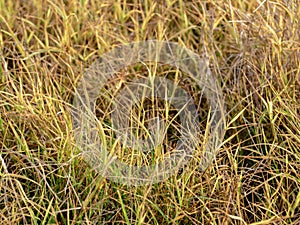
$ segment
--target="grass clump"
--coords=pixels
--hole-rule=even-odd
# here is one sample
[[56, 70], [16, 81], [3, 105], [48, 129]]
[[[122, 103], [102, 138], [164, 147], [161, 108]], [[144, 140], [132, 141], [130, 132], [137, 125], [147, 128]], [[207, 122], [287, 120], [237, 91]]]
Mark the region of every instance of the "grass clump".
[[[0, 224], [9, 224], [201, 224], [299, 224], [300, 184], [300, 64], [299, 60], [300, 52], [300, 4], [295, 0], [256, 1], [252, 0], [238, 1], [149, 1], [116, 1], [69, 1], [54, 0], [36, 1], [0, 0], [0, 209]], [[192, 161], [191, 165], [162, 183], [139, 187], [130, 187], [110, 182], [89, 167], [76, 147], [72, 127], [71, 109], [75, 88], [87, 67], [103, 53], [124, 43], [152, 39], [176, 42], [209, 59], [211, 69], [221, 85], [226, 102], [227, 114], [226, 134], [216, 159], [205, 172], [200, 171], [196, 160]], [[203, 117], [207, 116], [208, 107], [204, 104]], [[192, 94], [196, 89], [188, 87]]]

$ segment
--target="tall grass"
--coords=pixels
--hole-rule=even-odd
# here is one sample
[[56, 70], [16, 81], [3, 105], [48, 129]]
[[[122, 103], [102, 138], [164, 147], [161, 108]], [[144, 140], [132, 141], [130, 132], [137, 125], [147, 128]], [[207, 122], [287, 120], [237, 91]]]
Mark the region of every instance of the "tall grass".
[[[87, 0], [73, 1], [51, 0], [12, 1], [0, 0], [0, 178], [0, 224], [207, 224], [300, 224], [300, 182], [300, 36], [300, 3], [296, 0], [256, 1], [252, 0], [238, 1], [187, 1], [113, 0], [101, 1]], [[209, 59], [211, 69], [222, 87], [228, 113], [225, 139], [215, 160], [205, 172], [200, 171], [197, 160], [165, 181], [157, 184], [138, 187], [126, 186], [109, 181], [93, 170], [84, 160], [74, 140], [71, 112], [74, 91], [86, 68], [102, 54], [120, 44], [155, 39], [176, 42]], [[210, 109], [203, 103], [203, 116]], [[191, 93], [196, 89], [190, 88]]]

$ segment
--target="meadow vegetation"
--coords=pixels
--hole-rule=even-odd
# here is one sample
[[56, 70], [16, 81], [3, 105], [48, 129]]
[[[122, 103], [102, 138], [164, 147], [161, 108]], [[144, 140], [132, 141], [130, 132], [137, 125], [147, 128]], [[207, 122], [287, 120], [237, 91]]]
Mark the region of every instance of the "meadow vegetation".
[[[245, 224], [259, 225], [300, 224], [300, 20], [300, 3], [296, 0], [275, 0], [271, 1], [243, 0], [168, 0], [164, 1], [152, 0], [82, 0], [74, 1], [52, 0], [0, 0], [0, 224], [205, 224]], [[99, 56], [121, 44], [152, 39], [172, 41], [208, 58], [211, 71], [221, 86], [225, 100], [227, 112], [226, 117], [227, 123], [225, 137], [216, 158], [206, 171], [200, 171], [196, 155], [190, 165], [161, 183], [137, 187], [127, 186], [111, 182], [92, 169], [82, 156], [74, 138], [71, 111], [75, 89], [84, 72]], [[208, 106], [203, 104], [203, 117], [207, 116]], [[190, 93], [196, 92], [197, 88], [191, 88]], [[100, 113], [99, 118], [107, 116]]]

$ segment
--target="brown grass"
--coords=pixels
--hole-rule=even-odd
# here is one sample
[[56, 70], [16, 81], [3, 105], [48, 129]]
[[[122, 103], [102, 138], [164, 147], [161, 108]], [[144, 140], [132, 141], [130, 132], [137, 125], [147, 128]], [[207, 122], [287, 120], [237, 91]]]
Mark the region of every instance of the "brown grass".
[[[257, 1], [253, 0], [162, 1], [114, 0], [101, 1], [89, 0], [73, 1], [51, 0], [10, 1], [0, 0], [0, 177], [0, 224], [214, 224], [299, 224], [300, 182], [300, 36], [300, 3], [296, 0]], [[207, 55], [213, 72], [217, 76], [226, 100], [228, 126], [223, 144], [216, 159], [204, 174], [199, 171], [196, 160], [180, 174], [176, 174], [164, 182], [150, 186], [130, 187], [113, 183], [91, 170], [82, 158], [74, 140], [70, 110], [76, 85], [87, 67], [103, 53], [120, 44], [150, 39], [173, 41], [192, 50], [200, 55]]]

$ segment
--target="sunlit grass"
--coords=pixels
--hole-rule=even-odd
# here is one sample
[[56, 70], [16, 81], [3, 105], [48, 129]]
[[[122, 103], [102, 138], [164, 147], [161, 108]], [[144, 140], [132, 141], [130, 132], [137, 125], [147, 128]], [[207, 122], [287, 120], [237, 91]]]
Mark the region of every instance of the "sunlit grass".
[[[299, 224], [300, 184], [299, 176], [300, 172], [300, 65], [299, 61], [300, 51], [300, 5], [297, 0], [256, 1], [252, 0], [240, 1], [136, 1], [62, 1], [58, 0], [36, 1], [12, 1], [0, 0], [0, 180], [0, 224], [7, 224], [229, 224]], [[71, 111], [75, 88], [87, 68], [102, 54], [121, 44], [152, 39], [173, 41], [209, 59], [210, 67], [220, 84], [226, 101], [227, 117], [226, 135], [217, 157], [205, 172], [199, 170], [199, 160], [201, 149], [197, 149], [190, 165], [161, 183], [139, 187], [129, 187], [109, 181], [93, 170], [84, 160], [76, 144], [73, 131]], [[205, 118], [209, 109], [205, 103], [201, 103], [202, 110], [200, 114]], [[197, 92], [197, 87], [187, 87], [189, 93]], [[105, 121], [109, 116], [100, 114], [99, 119]], [[119, 149], [124, 156], [126, 149]], [[111, 137], [110, 147], [115, 144]], [[195, 93], [195, 102], [200, 97]]]

